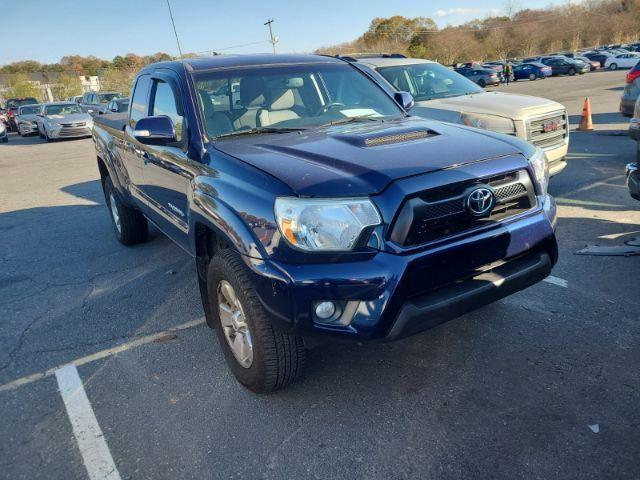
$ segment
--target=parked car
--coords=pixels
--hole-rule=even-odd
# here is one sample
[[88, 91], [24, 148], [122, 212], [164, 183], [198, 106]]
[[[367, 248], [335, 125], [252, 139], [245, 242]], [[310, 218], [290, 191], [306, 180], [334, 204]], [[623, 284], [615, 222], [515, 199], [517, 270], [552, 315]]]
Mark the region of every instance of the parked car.
[[1, 123], [5, 126], [5, 130], [8, 126], [8, 118], [6, 110], [4, 108], [0, 107], [0, 123]]
[[80, 104], [84, 111], [94, 116], [106, 112], [107, 105], [111, 100], [122, 97], [122, 94], [118, 92], [86, 92], [83, 96]]
[[126, 112], [129, 107], [129, 97], [123, 97], [125, 98], [120, 98], [112, 100], [107, 104], [105, 113], [113, 113]]
[[495, 70], [479, 67], [465, 67], [454, 70], [458, 73], [464, 76], [478, 85], [483, 88], [487, 86], [495, 86], [500, 84], [501, 80], [499, 74]]
[[592, 53], [588, 53], [584, 54], [584, 57], [588, 58], [589, 60], [599, 62], [602, 69], [603, 69], [606, 62], [606, 61], [611, 55], [606, 53], [598, 52], [594, 52]]
[[636, 102], [640, 94], [640, 74], [634, 72], [635, 67], [627, 76], [620, 102], [619, 110], [622, 115], [632, 117], [634, 113]]
[[8, 142], [8, 138], [7, 129], [4, 123], [2, 122], [0, 122], [0, 143], [6, 143]]
[[518, 80], [527, 79], [531, 81], [535, 80], [539, 78], [544, 79], [552, 75], [552, 71], [551, 67], [545, 65], [537, 62], [533, 62], [529, 63], [521, 63], [514, 66], [513, 69], [514, 80]]
[[40, 137], [50, 142], [63, 138], [73, 138], [88, 137], [92, 135], [93, 121], [91, 115], [83, 111], [81, 107], [75, 102], [55, 102], [42, 105], [37, 121]]
[[16, 112], [20, 106], [27, 105], [37, 104], [38, 102], [35, 98], [31, 97], [16, 97], [16, 98], [8, 98], [5, 105], [6, 109], [6, 113], [8, 121], [8, 131], [17, 131], [17, 126], [14, 117]]
[[552, 68], [552, 75], [568, 75], [572, 76], [576, 74], [583, 74], [590, 71], [590, 66], [585, 63], [561, 57], [549, 57], [541, 59], [541, 62]]
[[[414, 100], [406, 91], [390, 95], [362, 71], [342, 59], [311, 55], [246, 55], [199, 58], [150, 65], [137, 74], [128, 117], [116, 126], [109, 115], [96, 118], [94, 134], [100, 176], [115, 235], [125, 246], [148, 240], [148, 219], [193, 257], [207, 323], [215, 328], [226, 362], [240, 383], [255, 392], [268, 392], [285, 387], [302, 374], [306, 344], [318, 339], [344, 341], [395, 340], [415, 334], [536, 283], [549, 274], [559, 255], [553, 229], [556, 219], [554, 201], [547, 193], [548, 171], [542, 150], [514, 137], [406, 115]], [[240, 84], [240, 103], [214, 109], [209, 92], [236, 79]]]
[[80, 104], [82, 101], [83, 95], [79, 95], [77, 96], [72, 96], [67, 99], [67, 101], [72, 102], [74, 102]]
[[637, 200], [640, 200], [640, 173], [638, 170], [638, 166], [640, 163], [640, 96], [635, 101], [633, 117], [630, 122], [629, 127], [629, 135], [636, 143], [636, 162], [627, 164], [626, 169], [627, 186], [631, 197]]
[[20, 106], [14, 117], [17, 132], [21, 136], [26, 136], [34, 134], [38, 134], [37, 116], [41, 108], [41, 104], [35, 104], [31, 105]]
[[462, 124], [520, 137], [544, 149], [549, 163], [551, 175], [555, 175], [566, 167], [565, 159], [568, 150], [569, 134], [566, 110], [563, 105], [549, 100], [532, 96], [498, 92], [487, 92], [460, 75], [433, 61], [409, 58], [391, 58], [379, 56], [346, 57], [355, 65], [369, 74], [392, 94], [399, 91], [407, 91], [413, 95], [416, 103], [412, 113], [426, 118]]
[[590, 71], [594, 71], [600, 69], [601, 65], [599, 61], [589, 59], [588, 57], [580, 56], [575, 56], [574, 59], [582, 62], [590, 66]]
[[633, 68], [640, 60], [640, 54], [636, 53], [625, 53], [621, 54], [607, 58], [605, 62], [604, 68], [607, 68], [611, 70], [615, 70], [619, 68]]
[[626, 83], [633, 83], [636, 79], [640, 77], [640, 62], [638, 62], [627, 74], [625, 78], [626, 78]]

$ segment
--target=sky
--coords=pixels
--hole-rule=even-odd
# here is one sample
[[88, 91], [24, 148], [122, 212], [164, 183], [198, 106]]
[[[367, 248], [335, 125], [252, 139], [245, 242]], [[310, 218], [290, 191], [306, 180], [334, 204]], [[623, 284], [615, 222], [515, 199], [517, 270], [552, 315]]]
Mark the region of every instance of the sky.
[[[280, 53], [307, 53], [321, 47], [353, 40], [365, 31], [374, 17], [389, 17], [394, 15], [432, 17], [440, 27], [459, 24], [474, 18], [483, 17], [503, 11], [508, 0], [430, 0], [369, 0], [359, 1], [337, 0], [226, 0], [170, 0], [183, 52], [219, 51], [223, 53], [244, 53], [269, 52], [268, 29], [262, 24], [272, 17], [274, 33], [279, 39], [276, 49]], [[143, 55], [162, 51], [171, 54], [178, 53], [165, 0], [18, 0], [0, 0], [5, 34], [0, 42], [0, 65], [20, 60], [31, 59], [46, 63], [57, 62], [63, 55], [92, 55], [106, 59], [129, 53]], [[559, 0], [523, 0], [515, 3], [523, 8], [538, 8], [563, 2]]]

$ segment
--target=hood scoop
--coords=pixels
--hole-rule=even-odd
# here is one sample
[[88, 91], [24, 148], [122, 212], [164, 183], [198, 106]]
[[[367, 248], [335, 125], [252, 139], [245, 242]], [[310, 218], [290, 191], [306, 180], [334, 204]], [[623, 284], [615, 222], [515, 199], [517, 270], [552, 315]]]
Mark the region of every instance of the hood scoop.
[[341, 139], [358, 146], [363, 147], [373, 147], [400, 143], [404, 143], [421, 140], [439, 135], [439, 133], [430, 129], [420, 128], [422, 129], [404, 130], [397, 130], [390, 132], [382, 132], [376, 135], [341, 136]]

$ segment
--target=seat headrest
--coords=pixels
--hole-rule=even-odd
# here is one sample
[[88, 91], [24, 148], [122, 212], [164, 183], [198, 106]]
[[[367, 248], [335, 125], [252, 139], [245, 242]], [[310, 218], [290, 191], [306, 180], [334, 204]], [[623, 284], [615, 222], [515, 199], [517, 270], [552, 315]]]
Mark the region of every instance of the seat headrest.
[[246, 108], [251, 107], [263, 106], [265, 102], [265, 84], [263, 79], [259, 77], [245, 77], [240, 80], [239, 91], [240, 89], [240, 102], [242, 106]]
[[295, 104], [295, 99], [294, 94], [292, 89], [285, 89], [272, 92], [269, 108], [270, 111], [285, 110], [291, 109]]

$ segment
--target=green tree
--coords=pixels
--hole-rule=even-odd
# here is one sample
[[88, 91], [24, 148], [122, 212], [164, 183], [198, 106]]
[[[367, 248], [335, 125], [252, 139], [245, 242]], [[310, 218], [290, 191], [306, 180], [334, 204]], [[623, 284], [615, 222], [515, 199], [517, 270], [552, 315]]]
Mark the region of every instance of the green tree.
[[41, 86], [30, 80], [28, 74], [15, 74], [10, 77], [8, 81], [7, 89], [3, 94], [5, 98], [18, 97], [34, 97], [40, 101], [43, 97]]
[[56, 79], [55, 83], [51, 84], [51, 90], [54, 96], [58, 100], [65, 100], [70, 97], [82, 94], [82, 87], [78, 76], [67, 74], [62, 74]]

